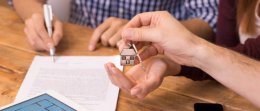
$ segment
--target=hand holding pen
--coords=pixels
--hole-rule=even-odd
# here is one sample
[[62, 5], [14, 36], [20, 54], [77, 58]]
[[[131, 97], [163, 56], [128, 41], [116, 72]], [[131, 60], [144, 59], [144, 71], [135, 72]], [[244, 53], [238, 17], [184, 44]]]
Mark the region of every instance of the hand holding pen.
[[[24, 31], [29, 42], [32, 48], [37, 51], [49, 51], [50, 48], [49, 48], [48, 44], [50, 44], [54, 46], [56, 46], [62, 38], [63, 36], [62, 22], [55, 16], [53, 18], [53, 22], [52, 20], [53, 26], [53, 31], [52, 38], [49, 37], [48, 34], [45, 24], [44, 16], [43, 11], [42, 12], [35, 12], [30, 15], [26, 18], [24, 18], [25, 24], [25, 26]], [[43, 10], [43, 6], [42, 9]]]

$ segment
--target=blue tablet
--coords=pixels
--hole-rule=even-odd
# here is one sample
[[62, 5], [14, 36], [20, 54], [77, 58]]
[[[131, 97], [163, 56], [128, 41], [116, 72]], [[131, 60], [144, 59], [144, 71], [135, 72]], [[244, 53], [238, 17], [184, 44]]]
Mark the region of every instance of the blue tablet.
[[84, 109], [80, 106], [73, 102], [66, 99], [60, 95], [52, 93], [48, 92], [50, 93], [44, 93], [26, 100], [6, 106], [1, 109], [1, 111], [87, 111]]

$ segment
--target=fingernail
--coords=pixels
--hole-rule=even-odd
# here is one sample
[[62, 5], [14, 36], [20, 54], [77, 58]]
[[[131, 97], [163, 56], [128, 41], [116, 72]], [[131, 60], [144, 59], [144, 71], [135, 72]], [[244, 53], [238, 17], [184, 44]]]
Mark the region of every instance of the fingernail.
[[94, 46], [91, 45], [88, 47], [90, 51], [93, 51], [94, 50]]
[[141, 92], [140, 88], [133, 88], [131, 91], [131, 95], [133, 96], [139, 94]]
[[53, 48], [55, 46], [51, 43], [49, 43], [47, 44], [48, 48]]
[[134, 34], [134, 30], [132, 29], [127, 29], [123, 31], [123, 37], [127, 38], [131, 38]]

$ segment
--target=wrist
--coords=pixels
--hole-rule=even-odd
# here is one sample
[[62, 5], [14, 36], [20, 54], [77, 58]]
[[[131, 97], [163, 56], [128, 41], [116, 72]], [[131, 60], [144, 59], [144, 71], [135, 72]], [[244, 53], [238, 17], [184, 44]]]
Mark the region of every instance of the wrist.
[[209, 65], [210, 59], [211, 61], [213, 56], [210, 56], [214, 53], [213, 49], [214, 51], [214, 45], [200, 38], [197, 39], [199, 39], [199, 43], [195, 46], [196, 53], [195, 51], [194, 56], [191, 57], [193, 57], [192, 60], [192, 64], [193, 66], [198, 68], [203, 69], [208, 65]]
[[25, 22], [34, 18], [36, 18], [43, 17], [43, 13], [41, 12], [36, 12], [29, 14], [22, 17], [24, 21]]

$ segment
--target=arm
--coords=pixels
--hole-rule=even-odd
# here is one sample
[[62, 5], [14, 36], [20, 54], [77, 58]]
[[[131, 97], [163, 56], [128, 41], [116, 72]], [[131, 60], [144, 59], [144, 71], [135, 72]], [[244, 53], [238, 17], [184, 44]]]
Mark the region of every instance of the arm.
[[13, 0], [13, 4], [16, 11], [21, 17], [24, 20], [28, 19], [30, 17], [35, 13], [38, 13], [43, 14], [43, 11], [42, 7], [44, 3], [45, 5], [46, 0]]
[[[258, 60], [260, 59], [260, 37], [259, 37], [255, 39], [252, 39], [254, 38], [249, 39], [244, 43], [246, 44], [238, 44], [237, 46], [233, 47], [227, 47], [235, 51], [246, 55], [250, 57], [254, 58]], [[200, 69], [194, 67], [182, 66], [181, 69], [181, 71], [179, 75], [176, 76], [184, 76], [193, 80], [199, 80], [212, 79], [208, 74]]]
[[[226, 47], [229, 47], [234, 50], [247, 55], [256, 55], [255, 50], [258, 48], [253, 46], [255, 45], [249, 45], [253, 43], [251, 43], [247, 45], [246, 46], [241, 44], [237, 46], [236, 46], [239, 42], [238, 38], [236, 17], [236, 0], [220, 0], [219, 6], [219, 10], [217, 26], [216, 39], [216, 44]], [[193, 80], [199, 80], [212, 79], [209, 75], [200, 69], [194, 67], [182, 66], [182, 68], [180, 74], [177, 76], [184, 76]], [[252, 41], [250, 42], [254, 42], [256, 43], [257, 41], [250, 40]], [[196, 27], [198, 26], [200, 25], [196, 25]], [[250, 49], [255, 49], [253, 50]]]
[[[182, 25], [183, 25], [190, 31], [200, 37], [204, 39], [209, 41], [213, 41], [214, 40], [213, 35], [214, 37], [214, 32], [213, 30], [216, 26], [216, 21], [218, 13], [217, 8], [218, 5], [215, 0], [208, 0], [207, 2], [205, 1], [204, 5], [201, 4], [199, 5], [190, 4], [193, 3], [200, 4], [196, 1], [192, 1], [186, 2], [186, 8], [192, 19], [181, 21]], [[193, 67], [185, 66], [181, 66], [181, 70], [179, 74], [175, 75], [178, 76], [184, 76], [190, 79], [195, 80], [201, 80], [214, 79], [207, 74], [207, 73], [200, 69]], [[216, 12], [214, 13], [208, 14], [211, 12]], [[206, 11], [200, 11], [202, 10], [208, 10]], [[209, 18], [204, 16], [208, 16], [209, 14]], [[212, 6], [208, 5], [211, 4], [212, 4]], [[198, 27], [199, 25], [199, 29]]]
[[[197, 18], [196, 18], [188, 20], [182, 21], [181, 20], [182, 25], [183, 25], [190, 31], [198, 36], [203, 38], [204, 39], [209, 41], [213, 41], [214, 32], [213, 31], [209, 24], [202, 20]], [[181, 70], [179, 74], [175, 75], [178, 76], [183, 76], [193, 80], [198, 81], [212, 79], [214, 78], [211, 77], [206, 73], [200, 69], [194, 67], [182, 66], [181, 65]], [[199, 25], [199, 29], [198, 27]]]
[[257, 61], [248, 58], [235, 52], [229, 50], [212, 44], [205, 41], [204, 41], [199, 45], [198, 46], [199, 52], [195, 54], [194, 58], [192, 59], [195, 61], [193, 65], [203, 70], [209, 74], [215, 79], [226, 86], [233, 90], [239, 94], [247, 98], [251, 101], [258, 106], [260, 106], [260, 96], [259, 98], [260, 90], [258, 84], [260, 84], [260, 63]]
[[[134, 41], [138, 43], [147, 42], [151, 44], [143, 50], [147, 53], [141, 53], [141, 57], [143, 55], [153, 56], [158, 54], [162, 54], [168, 57], [173, 61], [179, 64], [189, 66], [197, 67], [210, 74], [213, 78], [251, 101], [255, 104], [260, 107], [260, 95], [259, 97], [260, 89], [258, 85], [260, 83], [260, 62], [248, 58], [235, 52], [229, 50], [215, 45], [191, 33], [187, 30], [175, 19], [168, 13], [164, 12], [148, 12], [136, 16], [127, 24], [126, 29], [123, 30], [122, 36], [125, 42], [130, 41]], [[116, 68], [107, 68], [112, 70], [113, 75], [118, 72], [113, 71]], [[142, 26], [146, 26], [145, 28]], [[120, 85], [121, 83], [117, 84]]]

